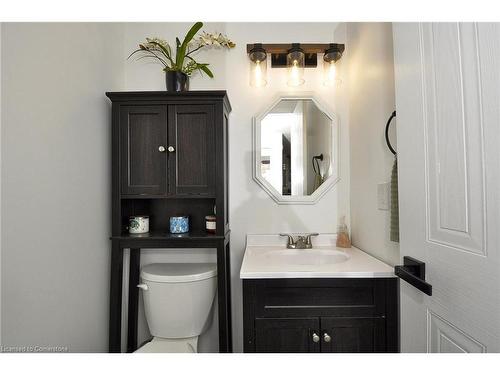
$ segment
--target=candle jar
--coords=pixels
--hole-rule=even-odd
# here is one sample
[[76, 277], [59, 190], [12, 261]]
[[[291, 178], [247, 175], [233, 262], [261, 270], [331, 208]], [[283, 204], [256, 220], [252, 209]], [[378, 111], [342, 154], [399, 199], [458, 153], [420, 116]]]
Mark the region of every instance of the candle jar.
[[148, 233], [149, 231], [149, 217], [147, 216], [133, 216], [129, 217], [129, 224], [128, 228], [130, 234], [139, 234]]
[[206, 223], [206, 230], [208, 233], [215, 234], [216, 232], [216, 216], [212, 215], [209, 215], [205, 217]]
[[170, 217], [170, 233], [177, 234], [185, 233], [189, 232], [189, 217], [184, 215], [185, 216], [178, 216]]

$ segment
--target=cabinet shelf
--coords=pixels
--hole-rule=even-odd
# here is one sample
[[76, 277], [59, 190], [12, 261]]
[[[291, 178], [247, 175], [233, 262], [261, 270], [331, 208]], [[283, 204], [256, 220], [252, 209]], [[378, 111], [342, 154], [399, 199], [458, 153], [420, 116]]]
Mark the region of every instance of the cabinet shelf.
[[130, 199], [165, 199], [169, 200], [180, 199], [214, 199], [217, 197], [214, 195], [194, 195], [196, 194], [191, 195], [179, 196], [180, 195], [175, 196], [155, 195], [148, 195], [144, 194], [146, 195], [121, 195], [120, 198], [121, 199], [125, 200]]
[[112, 236], [111, 239], [141, 240], [141, 241], [149, 239], [154, 240], [176, 240], [180, 241], [185, 240], [195, 240], [218, 239], [223, 239], [226, 237], [220, 235], [212, 234], [201, 231], [191, 231], [187, 233], [181, 234], [172, 234], [167, 231], [163, 230], [154, 230], [144, 234], [132, 234], [125, 232], [118, 236]]

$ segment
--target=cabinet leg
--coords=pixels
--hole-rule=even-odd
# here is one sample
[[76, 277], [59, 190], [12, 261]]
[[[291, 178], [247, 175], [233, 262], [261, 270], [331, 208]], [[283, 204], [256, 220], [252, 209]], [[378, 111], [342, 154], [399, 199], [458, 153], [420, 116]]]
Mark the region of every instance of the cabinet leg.
[[123, 251], [118, 242], [113, 241], [112, 245], [111, 258], [110, 297], [109, 318], [109, 353], [117, 353], [121, 352], [121, 325], [122, 303], [122, 292], [123, 270]]
[[131, 248], [130, 251], [129, 285], [128, 317], [127, 352], [131, 353], [137, 349], [138, 327], [139, 291], [137, 287], [139, 283], [140, 267], [140, 249]]
[[228, 349], [228, 353], [232, 353], [232, 324], [231, 301], [231, 278], [230, 255], [230, 247], [229, 240], [225, 246], [226, 262], [226, 294], [227, 292], [226, 299], [227, 321], [227, 335]]
[[230, 291], [230, 274], [229, 251], [229, 243], [225, 244], [221, 243], [217, 248], [218, 285], [218, 304], [219, 326], [219, 353], [232, 353], [232, 348], [231, 316]]

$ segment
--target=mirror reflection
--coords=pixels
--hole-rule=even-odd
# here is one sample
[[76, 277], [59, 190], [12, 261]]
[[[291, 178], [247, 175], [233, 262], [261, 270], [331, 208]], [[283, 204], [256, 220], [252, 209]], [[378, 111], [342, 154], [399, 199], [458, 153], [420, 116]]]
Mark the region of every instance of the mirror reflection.
[[333, 121], [310, 99], [282, 99], [260, 120], [260, 172], [262, 177], [283, 196], [305, 196], [310, 195], [324, 183], [332, 174], [333, 159], [332, 129]]

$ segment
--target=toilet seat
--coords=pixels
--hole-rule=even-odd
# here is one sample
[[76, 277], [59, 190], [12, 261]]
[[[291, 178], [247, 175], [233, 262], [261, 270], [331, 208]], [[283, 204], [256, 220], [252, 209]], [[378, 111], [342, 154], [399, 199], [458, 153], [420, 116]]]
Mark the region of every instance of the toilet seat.
[[197, 348], [198, 336], [194, 337], [181, 339], [167, 339], [155, 337], [149, 342], [144, 345], [134, 352], [137, 353], [197, 353]]

